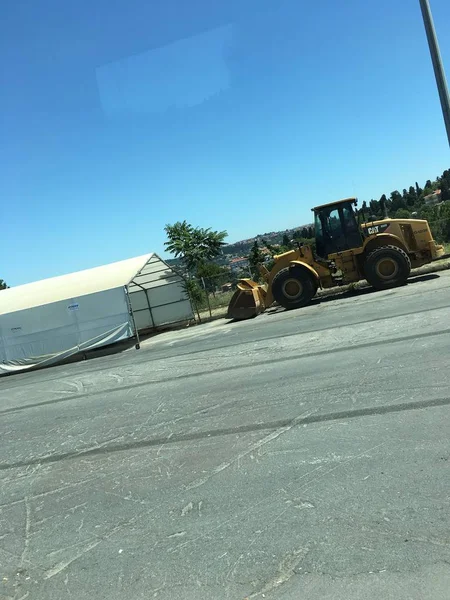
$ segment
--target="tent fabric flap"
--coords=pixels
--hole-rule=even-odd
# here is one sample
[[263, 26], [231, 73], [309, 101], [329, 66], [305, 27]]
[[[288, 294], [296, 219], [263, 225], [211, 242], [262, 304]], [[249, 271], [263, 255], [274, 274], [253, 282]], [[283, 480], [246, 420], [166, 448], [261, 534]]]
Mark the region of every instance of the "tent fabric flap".
[[114, 289], [51, 303], [27, 309], [0, 315], [0, 374], [15, 372], [54, 364], [80, 352], [111, 344], [132, 337], [134, 330], [124, 287]]

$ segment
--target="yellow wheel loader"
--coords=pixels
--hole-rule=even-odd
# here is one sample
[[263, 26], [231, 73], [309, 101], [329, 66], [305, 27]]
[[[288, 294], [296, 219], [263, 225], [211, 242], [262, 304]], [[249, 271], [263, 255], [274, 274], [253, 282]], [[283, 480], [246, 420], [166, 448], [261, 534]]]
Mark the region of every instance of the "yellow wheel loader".
[[427, 221], [416, 219], [384, 219], [358, 224], [354, 209], [357, 204], [356, 198], [349, 198], [314, 208], [316, 248], [314, 253], [309, 246], [299, 244], [297, 249], [275, 256], [275, 263], [270, 272], [261, 265], [260, 270], [265, 282], [261, 285], [249, 279], [240, 280], [228, 308], [228, 318], [239, 320], [250, 318], [257, 315], [276, 302], [287, 310], [302, 307], [309, 303], [319, 288], [328, 288], [365, 279], [376, 289], [385, 289], [405, 284], [412, 269], [446, 256], [444, 247], [434, 241]]

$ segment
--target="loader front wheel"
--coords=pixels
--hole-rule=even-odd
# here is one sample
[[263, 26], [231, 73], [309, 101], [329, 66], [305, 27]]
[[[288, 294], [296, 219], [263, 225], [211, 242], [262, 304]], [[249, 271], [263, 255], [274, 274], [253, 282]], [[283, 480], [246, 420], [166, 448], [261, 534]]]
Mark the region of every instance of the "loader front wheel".
[[272, 285], [272, 291], [275, 301], [286, 309], [293, 309], [302, 307], [309, 303], [316, 293], [317, 287], [311, 276], [307, 272], [302, 269], [291, 269], [288, 267], [279, 271], [274, 278]]
[[380, 290], [400, 286], [405, 284], [409, 276], [411, 268], [411, 263], [409, 257], [402, 249], [395, 246], [383, 246], [374, 250], [368, 255], [364, 265], [364, 270], [367, 281], [375, 288]]

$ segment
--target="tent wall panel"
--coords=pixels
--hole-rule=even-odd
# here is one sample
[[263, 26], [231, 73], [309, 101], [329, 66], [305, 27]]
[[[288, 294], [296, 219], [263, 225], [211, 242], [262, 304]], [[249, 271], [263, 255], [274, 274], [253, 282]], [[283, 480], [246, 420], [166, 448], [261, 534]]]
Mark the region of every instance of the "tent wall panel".
[[44, 363], [50, 364], [81, 350], [88, 350], [106, 343], [110, 343], [132, 336], [133, 332], [126, 296], [124, 287], [122, 287], [77, 298], [73, 298], [0, 316], [0, 373], [14, 371], [17, 367], [28, 368]]
[[140, 311], [134, 312], [134, 318], [136, 326], [139, 331], [151, 329], [155, 326], [151, 318], [150, 312], [147, 310]]
[[138, 330], [161, 326], [193, 319], [192, 306], [184, 286], [182, 277], [155, 254], [142, 270], [133, 278], [129, 285], [130, 300], [135, 318], [136, 326]]
[[159, 326], [170, 324], [176, 322], [190, 320], [192, 317], [191, 307], [184, 303], [177, 303], [153, 308], [152, 311], [153, 317], [156, 325]]

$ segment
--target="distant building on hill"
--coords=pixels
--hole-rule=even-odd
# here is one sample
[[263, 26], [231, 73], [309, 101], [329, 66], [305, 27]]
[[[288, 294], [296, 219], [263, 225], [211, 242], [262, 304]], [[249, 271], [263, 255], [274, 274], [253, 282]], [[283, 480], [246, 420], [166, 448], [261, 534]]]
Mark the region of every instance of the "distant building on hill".
[[436, 190], [432, 193], [424, 197], [424, 200], [425, 204], [430, 205], [436, 205], [440, 203], [442, 201], [441, 196], [441, 190], [439, 189], [437, 190]]
[[239, 258], [234, 258], [230, 261], [229, 265], [232, 271], [236, 271], [248, 268], [249, 266], [249, 262], [247, 258], [243, 257], [237, 257]]

